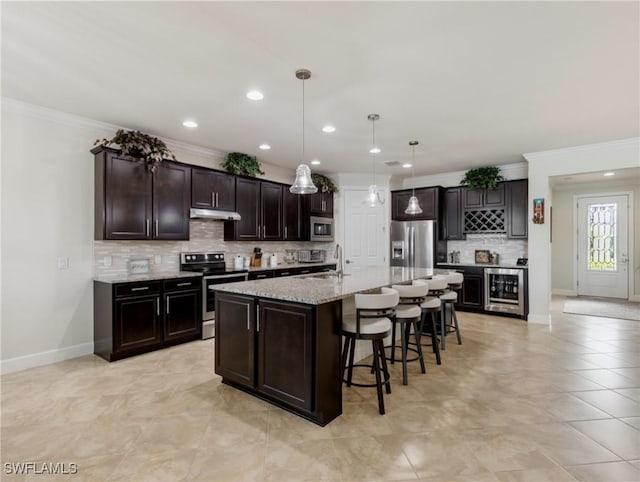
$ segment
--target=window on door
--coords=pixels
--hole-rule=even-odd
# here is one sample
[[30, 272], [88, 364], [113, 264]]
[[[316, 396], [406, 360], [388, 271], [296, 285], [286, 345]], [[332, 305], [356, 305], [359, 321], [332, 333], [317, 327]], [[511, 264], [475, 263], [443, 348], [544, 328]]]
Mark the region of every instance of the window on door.
[[589, 241], [589, 250], [588, 269], [591, 271], [614, 271], [617, 269], [616, 256], [616, 243], [617, 204], [588, 204]]

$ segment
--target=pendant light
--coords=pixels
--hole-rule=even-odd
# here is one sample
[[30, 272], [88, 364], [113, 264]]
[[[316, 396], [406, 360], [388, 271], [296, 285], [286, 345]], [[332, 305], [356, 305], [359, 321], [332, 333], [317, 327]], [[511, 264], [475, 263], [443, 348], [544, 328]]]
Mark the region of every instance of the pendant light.
[[[417, 198], [415, 195], [415, 186], [412, 190], [412, 195], [409, 200], [408, 205], [404, 212], [407, 214], [412, 215], [421, 214], [423, 211], [420, 206]], [[410, 141], [409, 144], [412, 148], [412, 185], [413, 183], [415, 164], [415, 146], [418, 145], [418, 141]]]
[[305, 155], [304, 103], [304, 81], [311, 77], [311, 72], [306, 69], [300, 69], [295, 72], [296, 78], [302, 80], [302, 163], [296, 169], [296, 178], [293, 185], [289, 189], [291, 193], [298, 194], [312, 194], [317, 192], [317, 187], [315, 186], [311, 177], [311, 171], [308, 165], [304, 163]]
[[369, 150], [372, 155], [372, 162], [373, 182], [369, 187], [367, 196], [364, 203], [373, 208], [384, 204], [384, 200], [381, 198], [380, 191], [376, 184], [376, 173], [375, 169], [376, 159], [376, 154], [380, 152], [380, 149], [376, 146], [375, 139], [375, 121], [379, 120], [380, 116], [377, 114], [369, 114], [367, 118], [372, 122], [372, 148]]

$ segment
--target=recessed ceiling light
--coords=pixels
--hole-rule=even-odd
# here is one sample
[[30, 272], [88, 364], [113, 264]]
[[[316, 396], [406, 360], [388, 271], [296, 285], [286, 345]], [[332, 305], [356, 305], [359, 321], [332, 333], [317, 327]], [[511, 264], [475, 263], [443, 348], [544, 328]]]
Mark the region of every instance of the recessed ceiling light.
[[334, 126], [330, 125], [327, 125], [322, 128], [323, 133], [324, 132], [327, 133], [331, 133], [335, 132], [336, 128]]
[[262, 144], [258, 147], [262, 150], [270, 150], [271, 148], [272, 147], [268, 144]]
[[315, 159], [311, 161], [310, 164], [314, 165], [318, 165], [322, 163], [320, 162], [322, 161]]
[[410, 163], [405, 163], [401, 165], [403, 166], [401, 167], [406, 168], [410, 168], [414, 166]]
[[377, 148], [379, 147], [375, 147], [371, 149], [370, 150], [369, 152], [373, 154], [377, 154], [381, 152], [381, 149]]
[[254, 90], [250, 90], [252, 91], [247, 92], [246, 96], [248, 99], [256, 101], [261, 100], [265, 97], [264, 96], [260, 91]]
[[615, 174], [615, 172], [608, 172], [604, 173], [604, 176], [614, 176]]
[[193, 120], [186, 120], [181, 124], [185, 127], [190, 128], [194, 128], [198, 127], [198, 123]]

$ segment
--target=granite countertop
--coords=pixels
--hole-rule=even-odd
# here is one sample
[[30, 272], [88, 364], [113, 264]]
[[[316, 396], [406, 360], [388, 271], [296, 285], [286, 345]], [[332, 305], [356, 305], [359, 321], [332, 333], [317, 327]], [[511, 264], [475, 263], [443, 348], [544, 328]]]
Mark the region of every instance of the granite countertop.
[[350, 275], [345, 275], [341, 280], [335, 277], [319, 278], [313, 276], [322, 276], [322, 273], [259, 280], [216, 285], [215, 290], [231, 293], [317, 305], [345, 298], [354, 294], [420, 278], [428, 277], [443, 271], [435, 269], [387, 267], [374, 267], [370, 268], [364, 268]]
[[94, 278], [94, 281], [113, 284], [118, 283], [137, 282], [141, 282], [157, 280], [181, 278], [196, 277], [202, 277], [202, 273], [182, 271], [172, 271], [170, 272], [155, 272], [143, 274], [138, 274], [134, 275], [124, 274], [107, 275]]
[[270, 266], [258, 267], [252, 267], [248, 268], [249, 272], [256, 272], [270, 270], [290, 269], [295, 268], [306, 267], [321, 266], [334, 265], [338, 262], [334, 261], [329, 261], [327, 262], [303, 263], [298, 263], [298, 262], [290, 264], [282, 262], [274, 267]]
[[451, 263], [437, 263], [435, 267], [457, 267], [455, 266], [463, 267], [496, 268], [521, 269], [527, 269], [529, 266], [522, 266], [514, 264], [488, 264], [482, 263], [484, 264], [464, 263]]

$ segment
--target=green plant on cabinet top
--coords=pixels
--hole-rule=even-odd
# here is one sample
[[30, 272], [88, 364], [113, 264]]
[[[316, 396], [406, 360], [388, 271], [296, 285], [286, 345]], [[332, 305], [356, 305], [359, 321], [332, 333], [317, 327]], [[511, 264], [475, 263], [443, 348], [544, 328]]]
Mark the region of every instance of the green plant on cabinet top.
[[102, 146], [106, 147], [113, 144], [119, 145], [123, 154], [142, 159], [145, 161], [147, 170], [154, 172], [163, 159], [168, 159], [177, 160], [174, 154], [169, 150], [164, 142], [156, 137], [151, 136], [135, 129], [136, 131], [119, 129], [113, 138], [109, 139], [97, 139], [93, 146]]
[[222, 166], [227, 171], [237, 175], [243, 175], [253, 177], [265, 174], [255, 156], [251, 156], [247, 154], [234, 152], [228, 154], [226, 159]]
[[498, 182], [506, 180], [501, 174], [500, 167], [490, 166], [488, 167], [484, 167], [468, 170], [465, 174], [464, 178], [461, 180], [461, 184], [466, 185], [471, 189], [481, 189], [485, 188], [492, 189], [496, 188]]
[[312, 173], [311, 175], [313, 183], [314, 183], [320, 192], [333, 193], [337, 192], [337, 188], [331, 179], [321, 174], [316, 173]]

